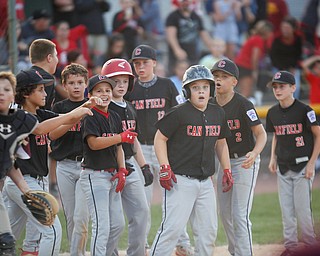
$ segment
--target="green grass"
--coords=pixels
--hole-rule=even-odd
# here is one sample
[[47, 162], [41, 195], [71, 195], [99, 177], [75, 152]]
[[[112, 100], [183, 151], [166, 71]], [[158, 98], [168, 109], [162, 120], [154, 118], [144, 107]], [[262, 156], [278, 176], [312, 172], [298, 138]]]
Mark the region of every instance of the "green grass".
[[[253, 206], [250, 218], [252, 222], [253, 244], [261, 244], [282, 243], [282, 229], [281, 214], [279, 205], [278, 194], [276, 193], [256, 195], [255, 194]], [[313, 189], [313, 203], [312, 205], [316, 232], [319, 238], [320, 236], [320, 189]], [[151, 245], [161, 221], [161, 205], [152, 205], [152, 224], [148, 239], [150, 245]], [[68, 243], [66, 235], [66, 228], [63, 214], [60, 210], [59, 216], [64, 230], [63, 239], [61, 246], [61, 252], [65, 252], [68, 251]], [[226, 239], [221, 222], [219, 220], [219, 225], [218, 234], [216, 242], [217, 246], [226, 244]], [[121, 237], [119, 247], [121, 249], [125, 249], [127, 244], [127, 228]], [[188, 225], [188, 229], [192, 242], [193, 240], [191, 229]], [[21, 248], [22, 238], [17, 242], [18, 248]], [[88, 240], [87, 247], [89, 251], [90, 242]]]

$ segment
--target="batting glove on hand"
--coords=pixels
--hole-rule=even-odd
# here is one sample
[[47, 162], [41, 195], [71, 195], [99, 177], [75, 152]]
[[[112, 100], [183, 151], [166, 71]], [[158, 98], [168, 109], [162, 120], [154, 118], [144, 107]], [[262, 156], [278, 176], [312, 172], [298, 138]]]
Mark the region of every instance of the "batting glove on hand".
[[160, 168], [160, 175], [159, 173], [160, 179], [160, 183], [162, 187], [170, 191], [173, 186], [171, 179], [172, 180], [176, 183], [177, 183], [177, 181], [175, 175], [171, 169], [170, 165], [161, 165]]
[[126, 168], [119, 168], [118, 172], [111, 178], [111, 181], [115, 181], [113, 180], [118, 179], [118, 184], [117, 182], [116, 190], [115, 190], [117, 193], [122, 191], [125, 185], [126, 179], [127, 174], [128, 176], [128, 170], [127, 172]]
[[153, 179], [154, 177], [151, 171], [150, 170], [150, 166], [147, 164], [145, 164], [145, 165], [141, 167], [141, 170], [145, 180], [145, 184], [144, 185], [145, 187], [151, 185], [153, 183]]
[[133, 144], [135, 139], [136, 138], [138, 134], [135, 132], [133, 132], [133, 129], [135, 128], [131, 128], [127, 130], [121, 133], [120, 132], [121, 140], [122, 143], [126, 143]]
[[222, 171], [224, 172], [222, 179], [222, 182], [223, 192], [228, 192], [232, 187], [234, 182], [233, 180], [232, 173], [230, 169], [226, 169]]
[[128, 172], [129, 173], [125, 176], [129, 176], [133, 171], [135, 171], [134, 165], [130, 163], [126, 162], [125, 163], [126, 169]]

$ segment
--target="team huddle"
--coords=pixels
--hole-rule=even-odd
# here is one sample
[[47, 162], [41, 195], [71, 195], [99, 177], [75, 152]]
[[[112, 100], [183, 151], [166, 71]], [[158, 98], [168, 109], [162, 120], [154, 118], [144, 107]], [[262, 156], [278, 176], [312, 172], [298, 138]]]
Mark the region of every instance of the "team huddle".
[[[0, 72], [0, 220], [0, 255], [16, 255], [16, 241], [26, 229], [21, 255], [59, 255], [62, 237], [62, 229], [59, 217], [55, 215], [56, 207], [44, 193], [48, 190], [49, 158], [57, 162], [56, 173], [61, 203], [66, 220], [67, 236], [71, 255], [85, 255], [89, 224], [91, 220], [91, 237], [90, 254], [98, 256], [118, 256], [118, 242], [128, 220], [128, 243], [126, 252], [128, 256], [170, 256], [174, 251], [177, 256], [213, 256], [218, 226], [218, 209], [228, 242], [228, 250], [231, 255], [253, 255], [250, 215], [256, 182], [260, 165], [260, 155], [267, 141], [267, 132], [273, 133], [269, 170], [277, 174], [283, 223], [284, 245], [286, 249], [281, 255], [294, 255], [298, 244], [297, 222], [301, 229], [301, 240], [307, 245], [317, 244], [313, 224], [310, 193], [315, 172], [315, 164], [320, 152], [320, 129], [314, 110], [293, 97], [295, 86], [294, 76], [286, 71], [278, 71], [268, 85], [273, 91], [278, 103], [268, 110], [265, 129], [252, 103], [236, 91], [239, 75], [238, 66], [227, 58], [213, 63], [211, 70], [201, 65], [190, 66], [185, 72], [182, 82], [183, 97], [170, 79], [157, 76], [154, 72], [157, 56], [155, 49], [147, 45], [140, 45], [134, 49], [130, 60], [120, 59], [110, 59], [103, 66], [100, 74], [89, 77], [88, 70], [81, 65], [73, 63], [66, 66], [61, 73], [61, 81], [69, 97], [54, 104], [51, 110], [43, 108], [49, 104], [54, 86], [53, 74], [58, 61], [55, 45], [50, 40], [37, 39], [30, 46], [30, 58], [34, 66], [30, 70], [21, 71], [15, 76], [9, 72]], [[147, 243], [151, 224], [151, 204], [154, 182], [159, 182], [162, 188], [162, 221], [151, 246]], [[194, 239], [194, 251], [185, 227], [189, 221]], [[21, 108], [9, 108], [14, 101]], [[212, 177], [217, 173], [217, 183]], [[41, 197], [36, 203], [34, 197]]]

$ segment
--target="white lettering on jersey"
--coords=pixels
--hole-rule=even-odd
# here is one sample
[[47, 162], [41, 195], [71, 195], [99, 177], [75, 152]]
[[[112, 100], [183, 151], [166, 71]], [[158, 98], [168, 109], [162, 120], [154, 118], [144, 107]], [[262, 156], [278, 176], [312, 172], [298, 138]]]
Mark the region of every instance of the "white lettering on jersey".
[[249, 117], [251, 121], [255, 121], [258, 120], [258, 117], [254, 109], [251, 109], [246, 112], [246, 113], [248, 117]]
[[312, 110], [308, 112], [307, 115], [310, 122], [310, 123], [314, 123], [316, 121], [316, 117], [315, 112], [316, 111]]
[[[198, 126], [188, 125], [187, 128], [187, 134], [188, 136], [197, 137], [203, 136], [203, 126]], [[209, 125], [205, 126], [205, 136], [209, 136], [210, 137], [215, 136], [215, 137], [220, 135], [221, 126], [219, 125]]]

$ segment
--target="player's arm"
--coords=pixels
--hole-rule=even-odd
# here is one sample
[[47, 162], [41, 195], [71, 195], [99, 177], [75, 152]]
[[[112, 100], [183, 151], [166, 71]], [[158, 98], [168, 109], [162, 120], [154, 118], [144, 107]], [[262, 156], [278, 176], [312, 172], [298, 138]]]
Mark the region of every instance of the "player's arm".
[[155, 133], [154, 144], [155, 154], [156, 154], [158, 161], [160, 165], [169, 165], [169, 163], [167, 151], [167, 144], [168, 138], [164, 135], [162, 134], [160, 130], [157, 130], [156, 135]]
[[17, 169], [15, 168], [13, 166], [7, 174], [7, 176], [11, 178], [12, 180], [20, 190], [23, 194], [30, 190], [30, 189], [21, 172], [20, 169]]
[[320, 153], [320, 126], [311, 126], [311, 130], [313, 134], [314, 138], [314, 142], [313, 151], [311, 156], [306, 166], [306, 172], [305, 177], [308, 179], [312, 178], [314, 176], [315, 170], [315, 165]]
[[275, 173], [277, 169], [277, 157], [275, 153], [275, 149], [277, 144], [277, 138], [274, 132], [273, 134], [272, 142], [271, 146], [271, 150], [270, 159], [268, 167], [271, 173]]
[[229, 153], [229, 151], [227, 143], [225, 138], [221, 139], [218, 139], [215, 146], [216, 152], [218, 158], [220, 163], [223, 170], [228, 169], [230, 170], [231, 168]]
[[123, 149], [121, 144], [117, 146], [117, 158], [118, 168], [125, 168], [125, 157]]
[[135, 139], [136, 138], [138, 134], [135, 132], [133, 132], [133, 128], [131, 128], [119, 134], [115, 134], [114, 136], [104, 137], [99, 137], [92, 135], [88, 135], [86, 139], [89, 146], [91, 150], [100, 150], [117, 144], [122, 143], [128, 143], [133, 144]]
[[46, 134], [50, 132], [63, 125], [69, 124], [73, 124], [77, 122], [83, 117], [87, 115], [93, 115], [90, 109], [83, 107], [74, 110], [66, 114], [60, 115], [56, 117], [49, 119], [46, 120], [40, 123], [37, 127], [33, 132], [33, 134], [40, 135]]
[[252, 125], [251, 129], [255, 137], [256, 141], [255, 145], [252, 151], [248, 152], [246, 155], [246, 160], [242, 162], [242, 167], [248, 169], [246, 168], [250, 168], [254, 162], [256, 158], [262, 151], [267, 141], [267, 135], [264, 128], [262, 124], [257, 125], [253, 126]]

